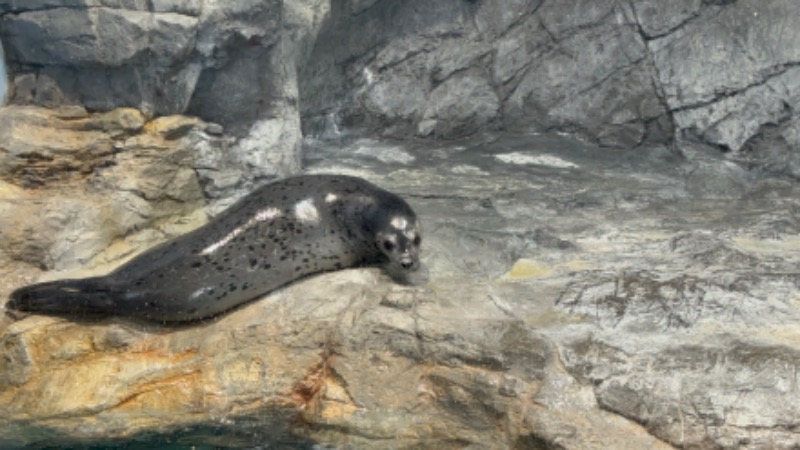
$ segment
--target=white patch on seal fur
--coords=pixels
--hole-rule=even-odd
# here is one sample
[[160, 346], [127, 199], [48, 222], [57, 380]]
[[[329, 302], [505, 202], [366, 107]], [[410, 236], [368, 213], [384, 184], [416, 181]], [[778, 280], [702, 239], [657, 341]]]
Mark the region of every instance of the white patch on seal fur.
[[214, 287], [204, 286], [194, 291], [190, 296], [192, 300], [196, 299], [208, 292], [214, 289], [212, 288]]
[[328, 193], [325, 198], [325, 202], [329, 204], [334, 202], [338, 200], [338, 196], [336, 194], [332, 193]]
[[297, 218], [302, 222], [308, 223], [315, 224], [319, 223], [320, 219], [319, 212], [314, 203], [312, 198], [308, 198], [299, 202], [295, 205], [294, 211]]
[[278, 217], [282, 214], [280, 210], [274, 207], [271, 207], [261, 210], [256, 214], [255, 219], [257, 221], [272, 220]]
[[224, 246], [246, 230], [256, 224], [256, 223], [274, 219], [281, 216], [282, 212], [278, 209], [274, 207], [269, 207], [258, 211], [245, 225], [236, 228], [229, 233], [222, 239], [210, 245], [201, 251], [200, 255], [208, 255], [214, 253], [220, 248]]
[[408, 222], [406, 218], [399, 216], [397, 216], [392, 219], [390, 223], [395, 229], [400, 230], [405, 230], [408, 225]]

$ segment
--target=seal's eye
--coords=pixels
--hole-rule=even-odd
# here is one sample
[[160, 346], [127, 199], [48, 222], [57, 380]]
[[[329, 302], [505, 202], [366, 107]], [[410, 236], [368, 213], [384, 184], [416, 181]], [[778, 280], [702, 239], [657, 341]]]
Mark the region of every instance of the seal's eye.
[[414, 238], [413, 243], [414, 246], [419, 246], [421, 243], [421, 236], [418, 235]]
[[389, 240], [385, 240], [383, 243], [383, 246], [386, 251], [390, 252], [394, 250], [395, 248], [395, 243]]

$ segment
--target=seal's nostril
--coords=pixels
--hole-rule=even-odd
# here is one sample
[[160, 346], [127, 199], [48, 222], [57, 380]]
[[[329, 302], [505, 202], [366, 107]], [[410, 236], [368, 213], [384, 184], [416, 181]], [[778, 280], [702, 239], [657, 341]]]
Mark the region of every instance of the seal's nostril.
[[411, 262], [402, 262], [401, 264], [402, 268], [406, 269], [410, 269], [413, 267], [413, 263]]

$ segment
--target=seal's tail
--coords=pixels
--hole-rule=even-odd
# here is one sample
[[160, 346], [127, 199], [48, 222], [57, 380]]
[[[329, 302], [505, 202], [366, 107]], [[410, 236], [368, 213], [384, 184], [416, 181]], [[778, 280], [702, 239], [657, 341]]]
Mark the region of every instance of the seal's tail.
[[93, 314], [107, 312], [111, 309], [114, 292], [101, 276], [92, 278], [59, 280], [39, 283], [19, 288], [11, 293], [10, 301], [6, 304], [6, 308], [20, 311], [50, 314]]

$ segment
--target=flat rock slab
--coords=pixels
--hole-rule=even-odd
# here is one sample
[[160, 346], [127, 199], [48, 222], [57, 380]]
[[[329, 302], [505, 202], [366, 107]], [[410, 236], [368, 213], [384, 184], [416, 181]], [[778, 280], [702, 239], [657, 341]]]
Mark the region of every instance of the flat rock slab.
[[686, 161], [665, 147], [612, 152], [556, 136], [486, 135], [462, 142], [348, 140], [306, 143], [305, 164], [307, 172], [358, 174], [406, 197], [422, 218], [424, 271], [414, 285], [397, 285], [378, 269], [354, 269], [310, 277], [214, 320], [177, 328], [120, 319], [94, 321], [29, 316], [0, 330], [0, 442], [1, 446], [129, 443], [284, 447], [293, 448], [322, 444], [336, 448], [672, 448], [793, 448], [800, 444], [800, 398], [796, 373], [800, 355], [798, 276], [798, 185], [785, 180], [759, 179], [725, 161]]

